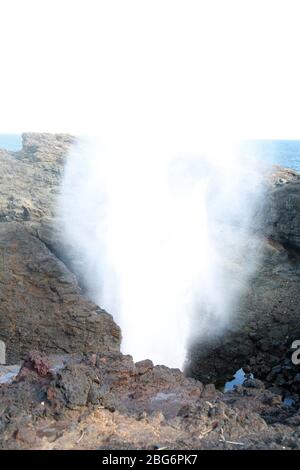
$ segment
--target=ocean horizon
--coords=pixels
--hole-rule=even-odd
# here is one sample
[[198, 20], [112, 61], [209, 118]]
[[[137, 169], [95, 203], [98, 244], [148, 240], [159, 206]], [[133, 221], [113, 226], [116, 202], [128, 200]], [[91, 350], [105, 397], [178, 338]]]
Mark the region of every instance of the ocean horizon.
[[22, 149], [22, 135], [20, 134], [0, 133], [0, 149], [3, 149], [11, 151], [18, 151]]
[[[295, 170], [300, 172], [300, 140], [254, 140], [250, 141], [245, 141], [241, 143], [243, 148], [247, 149], [250, 147], [253, 154], [259, 159], [264, 162], [267, 162], [271, 164], [277, 164], [281, 166]], [[14, 134], [4, 133], [0, 135], [0, 149], [5, 149], [9, 151], [18, 151], [22, 149], [22, 134]]]

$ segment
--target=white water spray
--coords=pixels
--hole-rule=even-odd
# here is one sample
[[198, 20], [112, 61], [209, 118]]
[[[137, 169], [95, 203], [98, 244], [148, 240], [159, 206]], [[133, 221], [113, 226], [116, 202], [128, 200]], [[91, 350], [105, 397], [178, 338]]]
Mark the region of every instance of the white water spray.
[[75, 269], [82, 279], [91, 299], [112, 314], [123, 331], [122, 351], [133, 355], [135, 361], [150, 357], [154, 362], [176, 367], [183, 367], [189, 341], [207, 334], [213, 322], [215, 331], [220, 331], [230, 322], [231, 314], [257, 261], [258, 245], [254, 243], [249, 244], [252, 218], [261, 194], [260, 179], [251, 161], [245, 159], [234, 149], [223, 142], [217, 149], [211, 142], [207, 146], [199, 145], [197, 151], [192, 153], [177, 153], [171, 145], [140, 145], [133, 139], [130, 145], [127, 141], [109, 142], [104, 146], [100, 139], [80, 142], [71, 152], [67, 160], [58, 214], [63, 226], [65, 241]]

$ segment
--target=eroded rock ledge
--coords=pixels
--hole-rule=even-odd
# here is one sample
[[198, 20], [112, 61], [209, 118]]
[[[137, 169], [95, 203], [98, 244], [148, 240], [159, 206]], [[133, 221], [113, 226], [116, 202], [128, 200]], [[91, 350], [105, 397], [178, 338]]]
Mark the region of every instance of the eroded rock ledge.
[[257, 270], [236, 310], [232, 312], [232, 320], [221, 336], [216, 336], [212, 327], [211, 336], [191, 348], [187, 373], [205, 382], [221, 383], [240, 368], [252, 371], [259, 379], [265, 379], [272, 368], [277, 367], [283, 357], [288, 357], [291, 363], [291, 346], [293, 341], [300, 338], [300, 218], [300, 175], [292, 170], [274, 167], [273, 172], [266, 180], [266, 196], [263, 213], [258, 214], [258, 219], [263, 221], [262, 225], [257, 224], [258, 229], [256, 236], [260, 238], [262, 249], [262, 256]]
[[74, 141], [74, 137], [63, 134], [23, 134], [23, 149], [17, 153], [0, 150], [0, 330], [0, 338], [6, 345], [8, 364], [18, 363], [33, 347], [47, 353], [61, 353], [119, 350], [121, 333], [111, 316], [90, 301], [84, 296], [75, 276], [47, 245], [41, 234], [46, 232], [40, 228], [47, 225], [53, 237], [55, 225], [53, 221], [56, 198], [61, 180], [64, 160], [70, 147]]
[[0, 338], [6, 343], [8, 364], [17, 363], [31, 348], [38, 348], [49, 353], [62, 352], [67, 353], [73, 352], [102, 351], [111, 349], [118, 350], [120, 342], [120, 331], [109, 314], [102, 310], [82, 295], [75, 276], [66, 267], [61, 261], [57, 259], [39, 239], [35, 237], [21, 224], [14, 222], [0, 224], [0, 252], [2, 256], [2, 264], [0, 278]]
[[300, 411], [284, 405], [279, 395], [265, 389], [262, 382], [249, 380], [234, 392], [223, 394], [212, 385], [204, 385], [196, 380], [185, 378], [179, 370], [160, 366], [155, 366], [148, 360], [133, 364], [131, 356], [125, 356], [117, 352], [81, 355], [46, 357], [33, 350], [26, 359], [13, 383], [0, 386], [0, 447], [6, 449], [153, 449], [161, 448], [174, 449], [204, 449], [208, 448], [225, 449], [292, 449], [300, 447]]

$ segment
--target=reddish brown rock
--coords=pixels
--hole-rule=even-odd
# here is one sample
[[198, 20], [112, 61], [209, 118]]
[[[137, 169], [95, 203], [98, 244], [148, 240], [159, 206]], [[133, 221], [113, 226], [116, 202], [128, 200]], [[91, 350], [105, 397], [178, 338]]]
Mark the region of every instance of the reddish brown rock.
[[118, 350], [120, 343], [120, 329], [114, 322], [111, 316], [91, 302], [83, 295], [75, 277], [66, 267], [40, 240], [29, 233], [25, 226], [15, 222], [0, 223], [0, 253], [2, 247], [2, 254], [0, 270], [0, 339], [5, 342], [7, 353], [7, 363], [18, 363], [31, 349], [37, 349], [46, 353], [63, 353], [114, 350]]
[[[0, 386], [0, 447], [8, 449], [154, 449], [165, 447], [169, 449], [245, 449], [262, 448], [267, 449], [300, 448], [300, 439], [298, 429], [299, 419], [299, 409], [286, 407], [276, 394], [262, 388], [239, 387], [237, 391], [224, 394], [217, 391], [213, 385], [204, 386], [199, 382], [184, 377], [180, 371], [160, 366], [142, 370], [139, 363], [135, 365], [130, 356], [110, 352], [96, 355], [96, 361], [92, 360], [94, 354], [86, 355], [43, 358], [43, 362], [50, 364], [52, 373], [40, 378], [39, 367], [33, 367], [31, 373], [25, 376], [23, 380]], [[30, 364], [40, 363], [36, 352], [27, 358], [22, 369]]]

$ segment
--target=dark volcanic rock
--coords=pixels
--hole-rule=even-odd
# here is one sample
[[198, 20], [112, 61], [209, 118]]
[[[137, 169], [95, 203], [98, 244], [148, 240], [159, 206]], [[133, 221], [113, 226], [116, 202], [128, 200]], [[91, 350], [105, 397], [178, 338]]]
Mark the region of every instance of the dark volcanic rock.
[[292, 170], [284, 170], [279, 168], [272, 176], [270, 189], [268, 194], [264, 217], [267, 234], [277, 241], [281, 243], [292, 250], [294, 246], [295, 251], [300, 250], [300, 175]]
[[[260, 263], [239, 304], [231, 314], [232, 320], [221, 336], [215, 336], [213, 324], [211, 334], [191, 347], [186, 369], [188, 374], [204, 382], [215, 382], [221, 387], [238, 369], [249, 367], [256, 377], [265, 379], [271, 369], [287, 355], [293, 341], [300, 338], [300, 257], [298, 251], [300, 228], [300, 175], [292, 171], [277, 168], [270, 178], [263, 215], [260, 219], [264, 220], [264, 225], [260, 226], [256, 236], [260, 237], [262, 245], [262, 255]], [[291, 363], [291, 351], [288, 356]]]
[[[291, 170], [277, 169], [270, 179], [263, 214], [257, 214], [264, 225], [257, 224], [256, 234], [263, 248], [262, 261], [240, 303], [232, 314], [233, 320], [221, 337], [214, 334], [214, 324], [210, 335], [191, 348], [186, 370], [188, 374], [202, 381], [184, 377], [179, 370], [154, 365], [149, 359], [134, 364], [131, 357], [119, 354], [120, 330], [111, 317], [84, 296], [74, 273], [68, 267], [68, 258], [61, 243], [59, 228], [54, 221], [55, 205], [67, 152], [75, 137], [63, 134], [23, 134], [23, 149], [19, 152], [0, 151], [0, 339], [6, 342], [8, 362], [13, 363], [27, 357], [14, 381], [0, 386], [0, 447], [5, 448], [73, 449], [154, 448], [182, 449], [207, 448], [227, 449], [232, 448], [300, 448], [299, 433], [299, 367], [291, 364], [291, 343], [300, 337], [300, 291], [299, 287], [300, 273], [300, 176]], [[242, 367], [255, 375], [233, 392], [223, 394], [214, 387], [223, 387], [225, 380]], [[232, 271], [238, 277], [243, 265], [234, 264]], [[42, 353], [57, 354], [48, 358]], [[291, 404], [283, 403], [283, 398], [289, 399]]]
[[58, 193], [63, 169], [63, 164], [70, 145], [74, 142], [74, 137], [64, 134], [23, 134], [23, 149], [19, 152], [8, 152], [0, 149], [0, 337], [6, 344], [8, 363], [18, 362], [30, 349], [35, 348], [48, 353], [98, 351], [111, 349], [118, 350], [120, 342], [120, 330], [110, 315], [85, 298], [74, 275], [58, 257], [60, 254], [50, 242], [50, 238], [60, 246], [59, 233], [55, 232], [55, 225], [53, 221], [56, 197]]
[[[235, 392], [223, 394], [216, 391], [213, 385], [204, 386], [199, 382], [184, 377], [178, 370], [160, 366], [134, 364], [131, 357], [115, 352], [96, 354], [45, 358], [35, 352], [29, 355], [21, 369], [22, 373], [10, 384], [0, 386], [0, 447], [7, 449], [125, 449], [152, 449], [165, 447], [169, 449], [250, 449], [259, 447], [265, 449], [300, 448], [299, 421], [299, 410], [286, 408], [277, 395], [260, 387], [240, 388]], [[40, 364], [50, 365], [48, 374]]]
[[0, 282], [0, 338], [6, 343], [7, 353], [7, 362], [12, 363], [17, 362], [32, 348], [39, 349], [48, 353], [98, 351], [110, 349], [118, 349], [120, 342], [120, 331], [110, 315], [85, 298], [82, 294], [75, 277], [60, 260], [55, 257], [41, 241], [30, 234], [25, 226], [13, 222], [0, 224], [0, 249], [1, 259]]
[[55, 203], [61, 180], [63, 165], [69, 148], [75, 140], [72, 136], [64, 134], [23, 134], [23, 149], [19, 152], [0, 151], [0, 337], [6, 344], [8, 363], [17, 362], [32, 348], [48, 353], [61, 353], [114, 350], [118, 350], [121, 336], [119, 327], [115, 324], [111, 316], [84, 297], [75, 277], [58, 257], [58, 253], [47, 238], [54, 238], [59, 247], [59, 233], [54, 231], [53, 217], [55, 212]]

